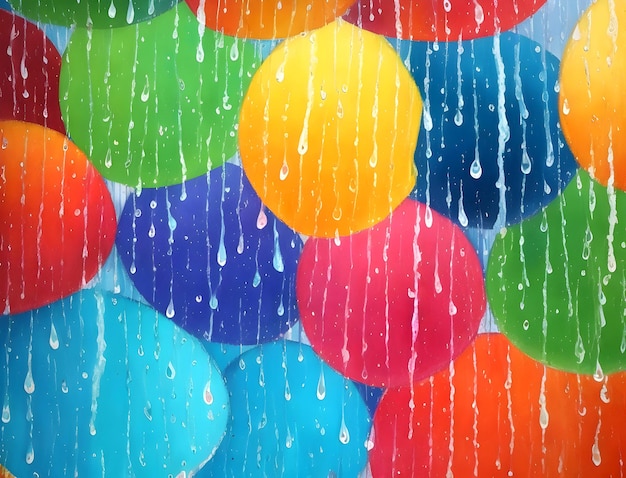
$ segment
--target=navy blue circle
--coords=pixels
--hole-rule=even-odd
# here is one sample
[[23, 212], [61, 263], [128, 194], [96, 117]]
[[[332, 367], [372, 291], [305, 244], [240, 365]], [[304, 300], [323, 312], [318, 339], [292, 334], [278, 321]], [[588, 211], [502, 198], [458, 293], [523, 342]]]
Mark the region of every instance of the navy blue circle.
[[489, 228], [517, 223], [544, 207], [560, 193], [569, 182], [578, 166], [565, 141], [559, 124], [558, 105], [558, 84], [559, 60], [534, 41], [511, 32], [505, 32], [498, 36], [451, 43], [414, 42], [393, 40], [415, 79], [424, 101], [424, 109], [415, 160], [419, 177], [411, 197], [428, 204], [463, 227]]

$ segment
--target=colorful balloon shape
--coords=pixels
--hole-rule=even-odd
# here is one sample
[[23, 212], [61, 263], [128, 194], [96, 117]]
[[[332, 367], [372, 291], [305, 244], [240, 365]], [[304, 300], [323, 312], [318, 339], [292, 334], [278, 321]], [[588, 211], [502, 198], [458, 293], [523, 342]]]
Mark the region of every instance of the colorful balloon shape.
[[133, 26], [111, 30], [96, 30], [80, 29], [74, 32], [64, 56], [61, 74], [61, 105], [64, 121], [73, 140], [83, 149], [106, 178], [132, 186], [154, 187], [180, 183], [187, 179], [202, 175], [234, 155], [237, 143], [236, 126], [240, 104], [256, 65], [256, 51], [251, 43], [202, 29], [187, 5], [183, 3], [152, 20]]
[[308, 34], [287, 40], [275, 49], [255, 74], [241, 109], [239, 143], [243, 167], [253, 186], [265, 204], [282, 220], [300, 233], [320, 237], [344, 236], [366, 228], [383, 219], [407, 196], [415, 182], [415, 168], [411, 161], [415, 148], [421, 109], [421, 101], [417, 88], [397, 55], [384, 38], [361, 30], [340, 20]]
[[485, 307], [482, 268], [473, 247], [458, 227], [418, 202], [407, 199], [385, 220], [369, 229], [337, 241], [326, 239], [309, 239], [304, 247], [298, 270], [296, 290], [302, 323], [313, 348], [327, 363], [347, 377], [369, 385], [384, 387], [403, 386], [428, 376], [445, 367], [475, 338]]
[[227, 163], [222, 168], [214, 169], [205, 177], [196, 178], [184, 184], [154, 189], [147, 189], [129, 198], [120, 218], [117, 241], [118, 252], [135, 285], [147, 301], [162, 313], [193, 334], [211, 341], [235, 344], [256, 344], [277, 338], [298, 319], [295, 292], [295, 276], [302, 245], [299, 235], [275, 219], [271, 212], [266, 210], [238, 166]]
[[0, 282], [0, 314], [17, 313], [40, 307], [77, 291], [95, 276], [111, 251], [115, 237], [116, 217], [110, 194], [103, 180], [81, 151], [62, 134], [39, 125], [17, 121], [2, 121], [0, 125]]
[[62, 120], [59, 102], [59, 77], [61, 65], [61, 58], [53, 43], [47, 39], [45, 33], [31, 23], [14, 14], [0, 9], [0, 120], [16, 119], [43, 125], [65, 134], [65, 127]]
[[457, 41], [489, 36], [510, 29], [532, 15], [544, 4], [546, 0], [536, 0], [525, 2], [513, 0], [501, 0], [497, 2], [459, 0], [433, 1], [427, 0], [358, 0], [343, 17], [362, 28], [385, 36], [420, 41]]
[[221, 0], [220, 2], [195, 0], [186, 0], [192, 11], [198, 15], [199, 20], [209, 28], [227, 35], [243, 38], [272, 39], [294, 36], [302, 32], [311, 31], [333, 21], [347, 10], [354, 0], [330, 0], [312, 1], [292, 0], [288, 1], [274, 0], [267, 0], [252, 2], [245, 0]]
[[516, 223], [533, 214], [554, 199], [570, 180], [578, 166], [566, 145], [558, 122], [558, 59], [533, 41], [513, 33], [504, 33], [495, 37], [448, 44], [409, 42], [399, 42], [399, 48], [423, 94], [424, 113], [415, 160], [420, 175], [413, 196], [464, 227], [488, 228]]
[[188, 476], [212, 456], [224, 435], [229, 412], [227, 391], [220, 373], [197, 341], [146, 305], [92, 289], [77, 294], [40, 309], [0, 321], [0, 339], [6, 348], [0, 359], [0, 399], [2, 403], [0, 455], [8, 469], [18, 476], [173, 476]]
[[143, 22], [161, 14], [177, 4], [179, 0], [84, 0], [80, 1], [68, 0], [9, 0], [13, 8], [22, 15], [34, 21], [70, 27], [105, 29], [117, 27], [122, 27]]
[[231, 404], [231, 415], [225, 439], [215, 456], [196, 476], [233, 478], [246, 477], [322, 477], [357, 478], [365, 465], [367, 457], [365, 443], [370, 430], [370, 418], [367, 409], [354, 385], [321, 361], [308, 346], [294, 342], [286, 341], [266, 344], [245, 353], [225, 370]]
[[560, 118], [565, 136], [580, 165], [588, 171], [592, 177], [604, 185], [610, 185], [626, 191], [626, 139], [623, 133], [626, 129], [626, 101], [618, 78], [623, 78], [626, 73], [626, 54], [620, 46], [626, 44], [626, 33], [617, 26], [626, 24], [626, 4], [609, 0], [600, 0], [590, 5], [577, 24], [565, 48], [560, 75], [561, 88], [559, 98]]
[[515, 348], [500, 334], [480, 334], [476, 340], [449, 368], [411, 387], [387, 390], [374, 417], [369, 460], [373, 478], [399, 477], [418, 478], [432, 476], [489, 477], [500, 478], [520, 476], [533, 478], [556, 477], [620, 476], [623, 469], [623, 448], [626, 435], [622, 420], [626, 399], [626, 375], [620, 374], [596, 381], [591, 376], [578, 376], [546, 367], [532, 360]]
[[499, 328], [518, 347], [533, 358], [551, 366], [578, 373], [601, 375], [626, 369], [626, 296], [624, 292], [624, 281], [626, 258], [626, 230], [619, 224], [626, 220], [626, 192], [610, 191], [593, 181], [586, 172], [580, 171], [559, 199], [535, 216], [516, 226], [503, 230], [495, 240], [489, 260], [486, 283], [489, 301]]

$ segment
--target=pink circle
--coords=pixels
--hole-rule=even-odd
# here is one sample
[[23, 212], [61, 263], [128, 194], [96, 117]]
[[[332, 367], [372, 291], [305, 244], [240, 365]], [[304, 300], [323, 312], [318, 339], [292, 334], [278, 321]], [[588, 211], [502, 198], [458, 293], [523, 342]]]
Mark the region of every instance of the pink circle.
[[447, 219], [414, 200], [406, 199], [390, 216], [370, 229], [339, 239], [312, 238], [305, 244], [299, 265], [296, 284], [298, 304], [305, 331], [314, 349], [326, 362], [349, 378], [374, 386], [402, 386], [431, 375], [445, 367], [473, 341], [485, 309], [485, 296], [482, 268], [474, 248], [459, 228]]

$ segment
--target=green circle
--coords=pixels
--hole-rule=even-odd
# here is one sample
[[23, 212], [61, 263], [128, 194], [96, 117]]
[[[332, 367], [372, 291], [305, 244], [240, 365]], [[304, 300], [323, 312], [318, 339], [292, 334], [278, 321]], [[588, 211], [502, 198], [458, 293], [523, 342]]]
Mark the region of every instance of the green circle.
[[586, 172], [580, 170], [562, 194], [541, 212], [516, 226], [503, 230], [495, 240], [488, 263], [486, 283], [489, 302], [499, 328], [523, 352], [543, 363], [567, 371], [598, 376], [626, 369], [626, 227], [626, 193], [620, 190], [609, 190], [592, 180]]
[[104, 177], [126, 185], [153, 187], [179, 183], [219, 166], [235, 154], [237, 145], [236, 131], [240, 105], [251, 78], [260, 61], [252, 42], [225, 36], [204, 28], [184, 3], [155, 18], [136, 25], [110, 30], [76, 29], [63, 57], [60, 81], [60, 99], [62, 114], [69, 136], [88, 156]]
[[8, 0], [13, 9], [29, 19], [40, 22], [69, 27], [75, 25], [79, 27], [108, 28], [122, 27], [141, 22], [157, 16], [173, 7], [179, 0], [37, 0]]

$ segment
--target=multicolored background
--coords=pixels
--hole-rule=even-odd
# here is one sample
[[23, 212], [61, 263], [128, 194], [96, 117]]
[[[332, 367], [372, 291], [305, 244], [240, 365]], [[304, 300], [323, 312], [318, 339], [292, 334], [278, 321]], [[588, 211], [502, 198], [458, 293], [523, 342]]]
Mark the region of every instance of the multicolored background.
[[184, 0], [12, 0], [0, 4], [0, 402], [0, 469], [6, 476], [205, 477], [512, 477], [617, 477], [625, 474], [626, 347], [626, 100], [621, 83], [626, 71], [626, 5], [620, 0], [573, 1], [391, 0]]

